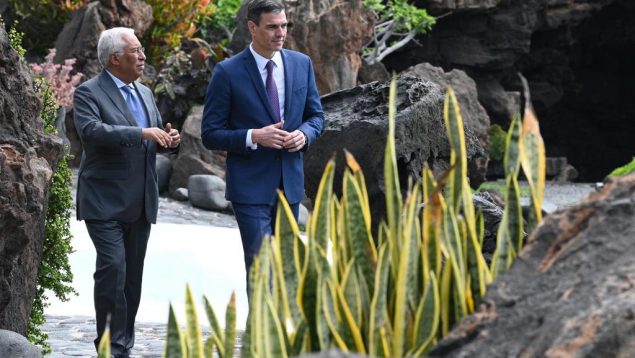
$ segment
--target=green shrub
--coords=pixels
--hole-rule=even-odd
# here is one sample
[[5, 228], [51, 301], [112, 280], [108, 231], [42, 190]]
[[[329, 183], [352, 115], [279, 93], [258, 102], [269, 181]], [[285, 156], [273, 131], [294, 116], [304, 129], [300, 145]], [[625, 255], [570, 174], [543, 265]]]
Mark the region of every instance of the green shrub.
[[[73, 278], [68, 258], [73, 251], [71, 243], [70, 221], [72, 206], [71, 188], [72, 184], [72, 173], [68, 164], [68, 158], [66, 154], [60, 161], [51, 181], [45, 225], [45, 233], [42, 258], [38, 271], [38, 280], [35, 297], [28, 327], [28, 338], [32, 342], [43, 347], [44, 352], [50, 352], [50, 347], [47, 342], [48, 335], [40, 330], [40, 326], [45, 323], [44, 310], [48, 305], [48, 299], [47, 292], [51, 292], [62, 301], [67, 301], [70, 295], [77, 294], [70, 284]], [[49, 134], [56, 134], [55, 121], [57, 117], [58, 106], [48, 83], [39, 79], [36, 83], [42, 103], [40, 115], [45, 124], [45, 132]]]
[[218, 44], [224, 47], [228, 45], [232, 38], [233, 32], [236, 27], [235, 18], [241, 6], [241, 0], [217, 0], [215, 4], [216, 10], [213, 15], [200, 18], [198, 29], [199, 36], [212, 44]]
[[19, 23], [18, 30], [25, 34], [24, 43], [25, 47], [29, 49], [29, 54], [36, 57], [44, 57], [49, 49], [55, 41], [58, 35], [61, 31], [65, 23], [69, 21], [73, 11], [88, 3], [93, 0], [8, 0], [8, 4], [12, 7], [15, 18]]
[[497, 124], [493, 124], [488, 130], [489, 144], [489, 156], [491, 160], [498, 161], [502, 161], [505, 151], [505, 141], [506, 134], [504, 130]]
[[374, 63], [379, 62], [387, 56], [405, 45], [412, 40], [418, 34], [425, 33], [429, 31], [436, 22], [436, 19], [428, 14], [426, 10], [410, 4], [408, 0], [364, 0], [363, 4], [374, 13], [376, 19], [376, 23], [373, 29], [372, 39], [364, 46], [363, 53], [363, 59], [369, 63]]
[[196, 25], [202, 19], [212, 15], [216, 9], [210, 0], [147, 0], [146, 2], [152, 6], [153, 12], [153, 23], [150, 31], [146, 33], [144, 42], [147, 43], [147, 51], [148, 61], [155, 65], [160, 65], [162, 61], [166, 58], [180, 45], [182, 37], [189, 38], [193, 36], [197, 29]]

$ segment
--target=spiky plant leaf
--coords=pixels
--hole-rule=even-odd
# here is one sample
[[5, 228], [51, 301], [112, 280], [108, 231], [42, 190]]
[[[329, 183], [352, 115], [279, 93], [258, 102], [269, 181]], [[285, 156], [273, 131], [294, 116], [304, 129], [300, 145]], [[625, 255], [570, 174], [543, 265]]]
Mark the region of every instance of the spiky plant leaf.
[[505, 147], [504, 164], [505, 176], [513, 175], [517, 177], [520, 167], [520, 145], [521, 127], [521, 123], [519, 115], [514, 115], [507, 134]]
[[186, 287], [186, 341], [188, 353], [188, 357], [197, 358], [203, 358], [204, 354], [202, 334], [198, 319], [195, 302], [189, 283]]
[[236, 339], [236, 295], [233, 291], [231, 297], [226, 309], [225, 326], [225, 331], [224, 350], [225, 354], [223, 357], [232, 357]]
[[439, 327], [440, 317], [440, 304], [441, 306], [438, 284], [434, 272], [430, 271], [428, 274], [430, 279], [428, 280], [429, 284], [426, 288], [424, 294], [421, 298], [421, 302], [417, 311], [413, 343], [411, 353], [412, 356], [421, 357], [434, 341]]
[[[98, 346], [98, 358], [111, 358], [111, 350], [110, 327], [110, 315], [108, 315], [107, 320], [106, 326], [103, 333]], [[169, 309], [172, 309], [171, 305]], [[167, 351], [167, 345], [166, 347], [166, 353]]]
[[386, 214], [389, 231], [390, 233], [389, 238], [395, 238], [399, 237], [399, 233], [402, 201], [397, 165], [395, 142], [395, 122], [396, 108], [395, 104], [396, 90], [396, 80], [394, 77], [391, 81], [389, 95], [389, 114], [388, 135], [385, 149], [384, 164], [384, 180], [386, 200]]
[[280, 311], [280, 317], [287, 327], [293, 328], [301, 320], [301, 316], [297, 301], [293, 299], [288, 299], [295, 297], [298, 289], [298, 284], [300, 277], [300, 267], [297, 266], [299, 260], [288, 258], [295, 258], [297, 252], [296, 245], [301, 245], [299, 230], [293, 213], [282, 191], [278, 190], [278, 207], [276, 219], [275, 235], [275, 239], [272, 243], [272, 252], [275, 256], [272, 260], [272, 266], [275, 271], [274, 280], [274, 285], [275, 291], [274, 302], [280, 302], [277, 306]]
[[530, 187], [531, 195], [531, 202], [533, 209], [533, 216], [537, 222], [530, 222], [529, 226], [532, 230], [536, 223], [542, 220], [542, 205], [545, 188], [546, 158], [543, 139], [540, 133], [539, 124], [532, 107], [527, 82], [524, 77], [521, 76], [523, 83], [525, 95], [525, 111], [523, 119], [520, 143], [520, 158], [522, 167]]
[[332, 233], [330, 232], [331, 226], [331, 202], [333, 194], [333, 180], [334, 174], [335, 162], [332, 158], [326, 165], [320, 182], [316, 196], [313, 215], [312, 214], [309, 235], [321, 248], [326, 248], [328, 239]]
[[346, 238], [347, 242], [346, 246], [349, 248], [350, 254], [362, 271], [365, 282], [372, 292], [374, 277], [374, 268], [376, 264], [376, 251], [372, 237], [370, 227], [370, 211], [369, 204], [362, 201], [364, 197], [358, 184], [350, 172], [346, 171], [344, 175], [343, 194], [343, 208], [347, 222], [346, 229]]
[[372, 356], [387, 356], [381, 353], [390, 349], [388, 344], [384, 345], [382, 332], [386, 332], [384, 328], [389, 323], [386, 319], [387, 313], [388, 283], [390, 264], [390, 256], [387, 243], [383, 243], [379, 249], [378, 265], [375, 274], [375, 290], [372, 297], [371, 304], [368, 333], [368, 353]]
[[[169, 305], [169, 316], [167, 326], [167, 336], [163, 356], [166, 358], [187, 358], [187, 348], [184, 335], [182, 333], [175, 314], [172, 304]], [[110, 351], [105, 357], [110, 358]], [[110, 348], [110, 344], [108, 344], [108, 349]], [[103, 358], [100, 355], [99, 358]]]

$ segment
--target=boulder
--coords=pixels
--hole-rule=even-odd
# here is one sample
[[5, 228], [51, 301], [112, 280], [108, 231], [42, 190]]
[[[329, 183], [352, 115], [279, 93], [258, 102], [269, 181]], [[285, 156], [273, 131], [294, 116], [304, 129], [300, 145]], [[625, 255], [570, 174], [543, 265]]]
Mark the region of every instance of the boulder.
[[[344, 148], [352, 153], [360, 165], [364, 173], [372, 211], [373, 226], [377, 225], [384, 212], [384, 200], [383, 167], [385, 146], [388, 134], [388, 104], [389, 82], [381, 83], [376, 82], [333, 93], [322, 98], [326, 121], [323, 134], [310, 146], [305, 155], [305, 185], [308, 197], [314, 200], [326, 162], [335, 155], [336, 167], [334, 186], [336, 193], [341, 194], [342, 175], [345, 165], [343, 154]], [[443, 120], [443, 93], [437, 84], [410, 76], [398, 76], [397, 81], [395, 140], [398, 171], [402, 190], [407, 190], [408, 177], [420, 178], [423, 167], [427, 163], [437, 175], [449, 167], [450, 149]], [[467, 129], [466, 134], [467, 153], [469, 163], [485, 156], [485, 152], [475, 135]], [[472, 179], [480, 182], [484, 178]]]
[[39, 348], [31, 343], [23, 336], [15, 332], [6, 330], [0, 329], [0, 357], [41, 358], [42, 356]]
[[189, 199], [193, 206], [214, 211], [223, 211], [229, 209], [230, 203], [225, 198], [225, 193], [226, 183], [220, 178], [213, 175], [191, 175], [188, 180], [188, 193]]
[[187, 188], [177, 188], [172, 195], [172, 198], [178, 201], [188, 201], [189, 199], [189, 193]]
[[121, 26], [133, 28], [140, 39], [152, 23], [152, 7], [143, 0], [101, 0], [90, 2], [74, 12], [71, 21], [66, 24], [55, 42], [56, 53], [55, 62], [59, 63], [68, 58], [76, 58], [75, 70], [84, 74], [86, 79], [90, 78], [99, 73], [102, 68], [97, 58], [97, 45], [99, 37], [102, 31], [113, 27]]
[[510, 269], [491, 284], [479, 310], [462, 321], [435, 347], [429, 352], [429, 357], [627, 357], [632, 355], [635, 344], [635, 321], [632, 316], [635, 311], [635, 290], [633, 285], [635, 274], [635, 174], [611, 181], [601, 190], [575, 205], [547, 216], [530, 236], [524, 248]]
[[173, 170], [169, 186], [170, 193], [174, 193], [175, 190], [182, 187], [187, 187], [189, 176], [196, 174], [211, 174], [224, 179], [225, 173], [225, 163], [226, 153], [223, 151], [211, 151], [204, 147], [201, 138], [201, 126], [203, 106], [194, 106], [184, 123], [180, 133], [181, 141], [178, 155], [173, 164]]
[[[488, 148], [488, 132], [490, 125], [489, 117], [486, 111], [479, 102], [477, 88], [475, 82], [463, 71], [456, 69], [446, 72], [442, 68], [434, 66], [428, 63], [423, 63], [410, 67], [401, 73], [411, 75], [429, 81], [436, 83], [442, 90], [445, 95], [446, 88], [450, 87], [454, 90], [460, 107], [462, 117], [465, 127], [476, 135], [484, 148]], [[521, 109], [518, 106], [517, 110]]]
[[169, 188], [169, 183], [170, 177], [172, 173], [172, 166], [170, 158], [164, 155], [160, 154], [156, 156], [156, 170], [158, 178], [158, 184], [159, 192], [162, 193], [166, 192]]
[[[363, 63], [360, 55], [362, 48], [370, 38], [375, 21], [373, 13], [363, 5], [363, 0], [351, 0], [347, 1], [333, 0], [303, 1], [285, 0], [287, 20], [294, 26], [289, 28], [286, 43], [287, 48], [302, 52], [310, 56], [313, 62], [319, 92], [323, 94], [353, 87], [357, 85], [357, 74]], [[251, 41], [250, 35], [246, 27], [246, 1], [237, 17], [237, 28], [234, 34], [230, 48], [235, 52], [242, 51]]]
[[44, 133], [43, 124], [39, 117], [40, 101], [34, 90], [34, 84], [31, 71], [10, 44], [6, 31], [0, 27], [0, 212], [0, 329], [6, 329], [26, 335], [31, 308], [36, 291], [38, 269], [42, 258], [42, 247], [44, 239], [44, 226], [50, 181], [63, 153], [62, 139]]

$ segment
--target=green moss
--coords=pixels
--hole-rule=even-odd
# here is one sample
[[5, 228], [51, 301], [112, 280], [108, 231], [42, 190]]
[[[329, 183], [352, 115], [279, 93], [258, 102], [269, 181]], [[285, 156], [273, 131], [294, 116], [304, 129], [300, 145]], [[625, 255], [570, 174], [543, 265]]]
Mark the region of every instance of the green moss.
[[628, 175], [635, 172], [635, 157], [632, 157], [634, 158], [630, 162], [623, 166], [619, 167], [615, 169], [608, 175], [609, 177], [624, 176]]

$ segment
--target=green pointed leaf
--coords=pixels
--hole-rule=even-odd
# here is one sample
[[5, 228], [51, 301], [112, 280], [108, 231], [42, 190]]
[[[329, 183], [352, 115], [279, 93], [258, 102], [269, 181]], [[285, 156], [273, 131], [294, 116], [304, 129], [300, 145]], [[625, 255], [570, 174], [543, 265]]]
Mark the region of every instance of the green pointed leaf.
[[186, 284], [186, 327], [187, 331], [186, 338], [188, 357], [197, 358], [203, 358], [204, 354], [201, 329], [198, 320], [195, 303], [190, 287]]
[[233, 291], [231, 297], [226, 309], [225, 328], [225, 336], [224, 347], [225, 357], [232, 357], [236, 339], [236, 295]]
[[[170, 303], [169, 310], [169, 315], [167, 327], [167, 334], [165, 347], [163, 356], [166, 358], [183, 358], [187, 357], [187, 349], [184, 335], [182, 333], [175, 315], [173, 306]], [[104, 357], [110, 358], [110, 352]], [[108, 344], [108, 350], [110, 350], [110, 344]], [[99, 358], [102, 358], [100, 354]]]
[[347, 246], [353, 259], [363, 272], [363, 278], [371, 291], [373, 290], [374, 272], [374, 268], [376, 264], [376, 252], [370, 229], [370, 209], [368, 203], [361, 202], [364, 198], [359, 186], [348, 170], [344, 173], [343, 196], [343, 208], [347, 222], [346, 229], [346, 234]]
[[510, 127], [507, 133], [506, 140], [504, 162], [504, 168], [506, 177], [510, 175], [517, 176], [520, 168], [520, 146], [521, 126], [521, 122], [519, 116], [515, 115], [512, 120]]
[[379, 251], [378, 264], [375, 274], [375, 289], [371, 303], [368, 334], [368, 351], [371, 356], [380, 356], [384, 350], [382, 346], [382, 330], [387, 324], [386, 320], [387, 308], [388, 286], [388, 281], [390, 265], [390, 256], [387, 243], [380, 245]]
[[331, 158], [326, 166], [320, 182], [316, 196], [313, 215], [312, 215], [309, 236], [320, 246], [323, 248], [327, 248], [327, 241], [331, 234], [331, 200], [333, 193], [333, 181], [335, 165], [335, 161]]
[[418, 357], [422, 356], [434, 341], [439, 326], [440, 318], [440, 305], [441, 305], [438, 285], [435, 277], [434, 272], [429, 272], [430, 284], [427, 286], [418, 309], [415, 324], [415, 328], [413, 356]]
[[451, 153], [450, 164], [453, 168], [450, 173], [450, 179], [447, 185], [448, 195], [448, 205], [456, 212], [458, 211], [464, 183], [467, 176], [467, 158], [464, 133], [463, 124], [457, 100], [453, 90], [449, 87], [446, 92], [446, 96], [444, 106], [444, 117], [449, 143], [450, 141]]
[[386, 200], [386, 214], [390, 235], [389, 237], [398, 238], [399, 234], [402, 200], [398, 172], [395, 143], [395, 119], [396, 107], [395, 103], [396, 91], [396, 81], [393, 76], [390, 87], [389, 98], [389, 128], [385, 151], [384, 164], [384, 181]]

